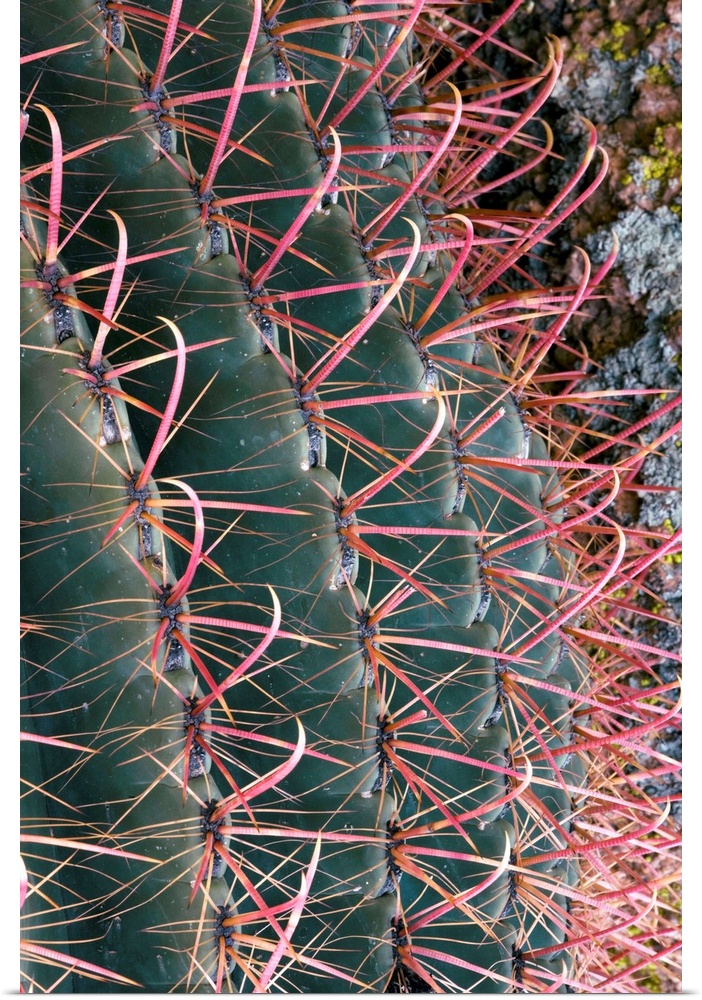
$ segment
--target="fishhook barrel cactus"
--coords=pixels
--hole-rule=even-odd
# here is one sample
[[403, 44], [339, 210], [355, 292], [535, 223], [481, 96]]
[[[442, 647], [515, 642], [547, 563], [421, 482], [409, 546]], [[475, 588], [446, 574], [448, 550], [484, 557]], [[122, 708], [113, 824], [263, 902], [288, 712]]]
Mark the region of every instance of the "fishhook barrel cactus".
[[490, 195], [550, 154], [551, 134], [535, 117], [557, 79], [560, 53], [552, 41], [544, 70], [509, 84], [489, 69], [494, 35], [517, 2], [488, 25], [471, 24], [471, 3], [219, 0], [134, 2], [36, 0], [23, 6], [22, 379], [24, 760], [23, 830], [29, 885], [23, 982], [26, 989], [206, 992], [544, 992], [574, 987], [580, 845], [574, 823], [584, 793], [591, 740], [579, 743], [591, 706], [588, 653], [570, 627], [597, 588], [579, 578], [573, 532], [594, 515], [582, 498], [613, 489], [611, 469], [568, 480], [534, 386], [542, 359], [607, 268], [564, 291], [540, 287], [522, 263], [603, 176], [590, 129], [582, 165], [542, 215], [494, 208]]

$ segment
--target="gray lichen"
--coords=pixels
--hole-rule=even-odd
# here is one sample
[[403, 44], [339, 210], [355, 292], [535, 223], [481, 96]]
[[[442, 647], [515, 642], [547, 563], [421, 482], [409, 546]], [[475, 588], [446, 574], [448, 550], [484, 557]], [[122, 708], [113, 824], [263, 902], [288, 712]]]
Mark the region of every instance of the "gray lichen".
[[[641, 390], [640, 395], [622, 397], [616, 406], [603, 408], [603, 417], [596, 423], [600, 429], [605, 427], [608, 415], [632, 424], [661, 408], [669, 397], [681, 390], [681, 374], [674, 349], [662, 333], [650, 330], [634, 344], [607, 355], [587, 382], [586, 391]], [[655, 450], [644, 460], [638, 479], [645, 485], [640, 494], [641, 505], [638, 519], [645, 526], [656, 529], [669, 522], [676, 530], [681, 524], [681, 490], [682, 473], [680, 437], [675, 436], [656, 446]], [[633, 442], [636, 446], [651, 444], [679, 419], [679, 413], [674, 411], [655, 419], [637, 435]], [[657, 279], [660, 273], [653, 268], [649, 271], [643, 268], [642, 275], [651, 274]], [[654, 385], [661, 390], [657, 395], [643, 392]], [[665, 487], [663, 492], [650, 492], [645, 487]], [[610, 431], [616, 428], [609, 424]]]
[[[662, 206], [651, 212], [637, 207], [621, 214], [614, 224], [597, 230], [587, 239], [587, 248], [594, 262], [603, 262], [611, 248], [611, 231], [615, 232], [619, 239], [618, 266], [625, 276], [632, 299], [647, 297], [646, 332], [659, 332], [666, 318], [681, 309], [682, 294], [681, 281], [682, 226], [679, 217], [667, 207]], [[648, 385], [661, 385], [665, 384], [654, 380]]]
[[600, 124], [613, 122], [629, 113], [634, 96], [631, 68], [616, 62], [609, 53], [594, 49], [589, 55], [590, 67], [589, 73], [572, 88], [572, 84], [564, 80], [559, 81], [554, 89], [553, 98], [560, 106]]

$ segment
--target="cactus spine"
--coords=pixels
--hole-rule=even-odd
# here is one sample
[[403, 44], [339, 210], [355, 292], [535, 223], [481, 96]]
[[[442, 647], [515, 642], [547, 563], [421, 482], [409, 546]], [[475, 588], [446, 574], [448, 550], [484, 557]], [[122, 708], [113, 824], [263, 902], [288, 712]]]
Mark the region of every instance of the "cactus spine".
[[[522, 369], [502, 357], [483, 301], [519, 257], [542, 240], [558, 218], [517, 225], [494, 255], [492, 223], [471, 217], [471, 184], [499, 152], [517, 142], [558, 75], [555, 53], [523, 114], [502, 120], [417, 63], [417, 45], [446, 38], [432, 4], [206, 2], [193, 5], [41, 0], [23, 8], [27, 53], [49, 53], [25, 64], [30, 120], [24, 140], [23, 395], [26, 548], [23, 569], [27, 711], [41, 736], [78, 743], [85, 751], [31, 745], [28, 816], [48, 815], [56, 845], [38, 847], [35, 880], [47, 877], [49, 906], [33, 918], [42, 943], [85, 963], [62, 982], [74, 990], [95, 988], [85, 969], [101, 966], [148, 991], [449, 992], [562, 989], [571, 975], [569, 900], [578, 870], [569, 847], [574, 802], [586, 765], [572, 750], [574, 698], [587, 674], [562, 628], [576, 604], [568, 546], [557, 542], [567, 497], [519, 398], [545, 349], [595, 281], [562, 298], [535, 293], [504, 302], [510, 328], [522, 335]], [[89, 852], [56, 873], [56, 853], [77, 829]], [[58, 978], [55, 967], [35, 961], [25, 969], [26, 982], [44, 989]], [[120, 308], [91, 267], [109, 260]], [[54, 946], [53, 905], [70, 921]], [[459, 63], [484, 41], [479, 35], [455, 56]]]

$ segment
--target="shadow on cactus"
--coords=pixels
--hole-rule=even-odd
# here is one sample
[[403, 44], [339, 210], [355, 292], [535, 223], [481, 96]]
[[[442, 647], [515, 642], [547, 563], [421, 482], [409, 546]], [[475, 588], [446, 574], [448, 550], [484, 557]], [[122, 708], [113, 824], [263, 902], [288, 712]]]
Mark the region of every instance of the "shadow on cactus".
[[[664, 805], [642, 791], [648, 735], [678, 718], [671, 685], [636, 690], [627, 679], [633, 670], [653, 672], [657, 651], [618, 629], [617, 609], [631, 605], [648, 566], [677, 541], [629, 538], [605, 511], [641, 459], [636, 450], [616, 467], [573, 454], [574, 427], [563, 413], [593, 405], [576, 387], [583, 370], [544, 374], [542, 361], [614, 260], [568, 289], [545, 288], [530, 276], [529, 259], [602, 178], [607, 164], [587, 126], [581, 165], [543, 214], [493, 206], [510, 182], [552, 154], [552, 135], [537, 115], [557, 79], [561, 52], [553, 42], [544, 68], [509, 83], [494, 70], [499, 22], [470, 25], [471, 5], [447, 9], [423, 0], [405, 4], [216, 2], [193, 5], [41, 0], [23, 8], [22, 376], [23, 854], [27, 871], [22, 988], [41, 991], [314, 992], [502, 992], [627, 991], [639, 969], [620, 972], [613, 953], [656, 907], [657, 894], [674, 876], [643, 881], [628, 866], [638, 852], [673, 855], [678, 836]], [[646, 937], [634, 948], [644, 963], [673, 961], [677, 944]]]

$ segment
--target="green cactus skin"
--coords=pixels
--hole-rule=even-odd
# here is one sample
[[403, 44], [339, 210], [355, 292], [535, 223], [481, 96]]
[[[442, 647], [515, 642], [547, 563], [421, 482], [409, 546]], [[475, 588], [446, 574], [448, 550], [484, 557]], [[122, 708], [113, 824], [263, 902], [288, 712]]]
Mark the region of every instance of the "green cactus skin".
[[[55, 113], [66, 151], [107, 140], [64, 166], [64, 206], [81, 224], [61, 252], [65, 267], [78, 274], [115, 244], [113, 211], [125, 222], [131, 258], [160, 252], [127, 268], [130, 291], [109, 341], [120, 363], [170, 349], [168, 318], [191, 350], [178, 410], [182, 424], [159, 456], [156, 475], [185, 481], [205, 505], [204, 561], [178, 614], [210, 616], [193, 641], [218, 692], [206, 717], [229, 732], [210, 741], [227, 776], [210, 767], [189, 779], [183, 796], [183, 697], [203, 700], [209, 681], [187, 655], [154, 686], [149, 653], [161, 619], [152, 586], [139, 569], [139, 531], [101, 547], [120, 497], [126, 505], [125, 479], [106, 458], [141, 468], [130, 434], [147, 454], [158, 420], [115, 400], [122, 439], [101, 445], [100, 408], [75, 403], [81, 383], [64, 375], [93, 341], [84, 312], [70, 306], [74, 335], [56, 347], [56, 303], [32, 286], [24, 288], [22, 404], [25, 485], [23, 607], [33, 627], [25, 635], [27, 713], [39, 733], [80, 742], [94, 755], [31, 749], [28, 780], [60, 837], [79, 822], [108, 843], [165, 863], [91, 858], [63, 869], [59, 880], [70, 925], [55, 932], [73, 954], [136, 981], [146, 991], [253, 991], [261, 982], [272, 992], [509, 992], [530, 976], [546, 989], [568, 976], [568, 888], [578, 879], [574, 861], [562, 858], [584, 764], [570, 753], [573, 691], [581, 684], [583, 670], [555, 623], [571, 571], [567, 552], [556, 544], [561, 491], [540, 437], [531, 433], [498, 350], [467, 319], [471, 277], [450, 276], [466, 227], [440, 192], [441, 130], [428, 136], [424, 94], [414, 78], [411, 21], [425, 6], [280, 3], [272, 19], [245, 0], [184, 4], [176, 44], [161, 87], [151, 87], [171, 2], [150, 3], [151, 18], [118, 4], [40, 0], [23, 7], [23, 35], [29, 53], [70, 46], [26, 67], [24, 86], [34, 102], [22, 152], [29, 164], [48, 160], [44, 104]], [[203, 856], [202, 804], [244, 789], [226, 813], [217, 865], [188, 902]], [[134, 395], [160, 413], [172, 385], [175, 360], [140, 368]], [[183, 572], [187, 560], [157, 529], [148, 566], [153, 578], [164, 564]], [[239, 97], [225, 155], [209, 179], [208, 167], [232, 91]], [[457, 117], [459, 92], [448, 87], [437, 115], [447, 136]], [[281, 621], [262, 653], [252, 656], [280, 604]], [[46, 202], [46, 172], [34, 179], [29, 203]], [[278, 767], [281, 779], [247, 801], [247, 792]], [[105, 296], [86, 287], [74, 293], [95, 310]], [[221, 499], [267, 508], [231, 512], [213, 506]], [[516, 696], [512, 678], [549, 683]], [[303, 732], [305, 753], [293, 769], [285, 767]], [[95, 981], [72, 974], [72, 990], [95, 989]], [[26, 981], [45, 986], [44, 972], [31, 966]], [[25, 258], [24, 282], [36, 276], [36, 261]], [[192, 533], [186, 511], [177, 530]]]
[[[173, 638], [163, 683], [156, 690], [148, 664], [156, 629], [158, 593], [134, 563], [139, 562], [159, 585], [167, 569], [165, 541], [158, 529], [131, 531], [122, 544], [102, 548], [106, 516], [116, 505], [126, 506], [127, 490], [124, 478], [110, 462], [127, 456], [133, 474], [141, 473], [124, 402], [113, 394], [97, 404], [81, 384], [66, 378], [63, 369], [78, 366], [94, 346], [83, 315], [77, 308], [54, 311], [54, 322], [48, 323], [45, 293], [25, 287], [21, 307], [25, 327], [21, 358], [23, 441], [23, 557], [31, 568], [23, 573], [23, 601], [29, 627], [25, 635], [25, 689], [31, 693], [26, 713], [39, 736], [67, 739], [86, 747], [86, 754], [53, 745], [27, 743], [23, 775], [30, 789], [23, 798], [27, 830], [85, 842], [84, 856], [63, 870], [54, 887], [50, 873], [58, 850], [44, 844], [32, 849], [44, 858], [44, 874], [52, 887], [41, 915], [46, 923], [55, 892], [63, 895], [66, 912], [83, 927], [102, 928], [91, 946], [75, 953], [83, 960], [119, 971], [125, 963], [119, 952], [128, 954], [131, 971], [147, 965], [152, 989], [167, 989], [189, 977], [190, 959], [172, 950], [172, 932], [155, 944], [144, 931], [159, 913], [158, 924], [169, 926], [174, 908], [185, 911], [189, 895], [193, 850], [201, 856], [202, 819], [195, 795], [206, 801], [218, 795], [208, 761], [185, 751], [185, 700], [200, 695], [188, 657]], [[91, 844], [116, 848], [128, 841], [130, 858], [94, 853]], [[44, 245], [36, 220], [28, 220], [32, 245]], [[183, 800], [183, 761], [188, 760], [190, 798]], [[35, 264], [22, 244], [23, 274], [30, 273]], [[40, 965], [39, 982], [45, 985], [57, 976]], [[91, 492], [100, 498], [95, 508], [86, 508], [85, 499]], [[50, 812], [50, 824], [35, 819], [42, 807]], [[49, 925], [46, 944], [56, 948], [54, 928]], [[152, 480], [146, 485], [152, 502], [159, 496]], [[156, 821], [166, 815], [174, 820], [164, 831]], [[224, 901], [224, 886], [212, 888]], [[67, 936], [82, 937], [70, 927]], [[131, 915], [118, 917], [125, 906]]]

